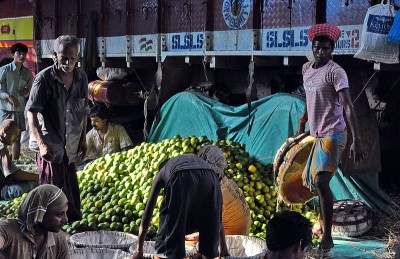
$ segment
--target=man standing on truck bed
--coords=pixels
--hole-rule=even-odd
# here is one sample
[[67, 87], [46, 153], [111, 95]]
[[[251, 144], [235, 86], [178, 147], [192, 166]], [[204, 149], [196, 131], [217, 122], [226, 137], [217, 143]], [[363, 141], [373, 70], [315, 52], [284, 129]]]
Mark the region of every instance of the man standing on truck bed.
[[[18, 125], [21, 131], [25, 131], [26, 129], [24, 112], [26, 101], [26, 97], [29, 95], [31, 79], [32, 78], [31, 73], [28, 68], [24, 67], [23, 63], [25, 62], [28, 48], [25, 44], [17, 43], [11, 47], [11, 51], [13, 59], [11, 63], [5, 65], [0, 68], [0, 121], [7, 119], [13, 119]], [[20, 150], [21, 142], [20, 144], [20, 137], [12, 146], [12, 160], [18, 160], [20, 155]]]
[[26, 108], [31, 135], [29, 147], [36, 152], [36, 160], [40, 176], [39, 184], [53, 184], [62, 189], [68, 199], [68, 219], [72, 222], [80, 219], [80, 197], [75, 165], [78, 155], [82, 159], [86, 152], [86, 134], [88, 83], [86, 74], [82, 69], [74, 67], [79, 58], [80, 45], [77, 37], [70, 35], [64, 35], [57, 38], [54, 43], [55, 64], [45, 69], [36, 75]]
[[314, 60], [303, 64], [303, 79], [306, 96], [306, 104], [303, 116], [301, 119], [297, 134], [303, 133], [308, 119], [310, 130], [310, 135], [316, 139], [302, 176], [304, 186], [319, 195], [322, 226], [322, 239], [320, 247], [324, 250], [330, 250], [334, 245], [331, 233], [333, 212], [333, 196], [329, 184], [333, 174], [337, 171], [341, 155], [346, 146], [347, 138], [346, 124], [343, 113], [344, 109], [352, 133], [353, 139], [350, 149], [350, 153], [354, 158], [354, 163], [359, 163], [363, 158], [363, 149], [358, 126], [358, 122], [350, 96], [348, 79], [344, 69], [331, 60], [335, 42], [339, 39], [341, 32], [337, 26], [330, 24], [316, 24], [308, 30], [308, 36], [312, 44], [312, 49]]

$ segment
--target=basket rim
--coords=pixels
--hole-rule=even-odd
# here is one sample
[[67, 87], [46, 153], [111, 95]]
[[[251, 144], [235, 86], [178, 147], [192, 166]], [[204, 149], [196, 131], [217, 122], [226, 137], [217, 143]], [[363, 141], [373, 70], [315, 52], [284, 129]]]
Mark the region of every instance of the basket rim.
[[70, 255], [81, 254], [86, 251], [103, 254], [108, 252], [117, 253], [118, 253], [129, 258], [130, 258], [131, 254], [122, 250], [118, 249], [105, 248], [91, 247], [82, 247], [78, 248], [74, 248], [70, 249], [69, 250]]
[[[138, 240], [137, 236], [129, 233], [117, 231], [103, 230], [99, 230], [95, 231], [88, 231], [72, 234], [69, 239], [71, 244], [72, 245], [78, 248], [83, 247], [104, 248], [114, 248], [116, 249], [121, 248], [125, 249], [132, 245], [136, 244]], [[128, 243], [114, 244], [92, 244], [84, 243], [76, 239], [83, 237], [95, 235], [97, 234], [112, 235], [116, 236], [127, 237], [133, 240], [126, 242]]]
[[[189, 257], [194, 255], [198, 252], [196, 248], [194, 247], [189, 246], [185, 245], [185, 251], [186, 255], [184, 256]], [[134, 253], [136, 249], [136, 244], [129, 246], [128, 250], [130, 254], [134, 254]], [[154, 255], [155, 254], [143, 253], [143, 257], [148, 258], [152, 258]], [[155, 241], [144, 241], [145, 244], [155, 244]]]
[[[246, 239], [251, 240], [258, 244], [262, 247], [262, 251], [259, 253], [255, 255], [241, 257], [235, 256], [226, 256], [222, 258], [231, 259], [244, 259], [242, 258], [251, 259], [256, 259], [263, 258], [264, 256], [268, 251], [267, 244], [266, 246], [266, 241], [263, 239], [255, 236], [239, 235], [225, 235], [225, 239], [233, 238], [237, 238], [238, 237], [242, 239]], [[197, 243], [196, 248], [197, 251], [199, 243]]]

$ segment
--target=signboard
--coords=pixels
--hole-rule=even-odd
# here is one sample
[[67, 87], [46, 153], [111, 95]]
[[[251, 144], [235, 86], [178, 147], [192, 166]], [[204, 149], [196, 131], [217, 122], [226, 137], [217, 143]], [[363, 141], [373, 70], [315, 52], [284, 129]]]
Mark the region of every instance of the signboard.
[[[261, 50], [266, 51], [311, 51], [311, 44], [312, 44], [308, 38], [307, 34], [309, 27], [295, 27], [290, 29], [288, 28], [263, 29], [261, 35], [262, 35], [261, 44]], [[344, 26], [339, 26], [342, 32], [339, 39], [335, 45], [334, 54], [355, 54], [360, 46], [361, 35], [362, 29], [362, 25], [346, 25]]]
[[204, 40], [204, 33], [202, 32], [193, 32], [189, 33], [172, 33], [166, 34], [167, 38], [167, 51], [171, 52], [190, 51], [201, 51], [203, 50]]
[[14, 18], [0, 19], [0, 48], [8, 48], [17, 42], [23, 43], [29, 47], [33, 47], [33, 16], [28, 16], [26, 17], [18, 17]]

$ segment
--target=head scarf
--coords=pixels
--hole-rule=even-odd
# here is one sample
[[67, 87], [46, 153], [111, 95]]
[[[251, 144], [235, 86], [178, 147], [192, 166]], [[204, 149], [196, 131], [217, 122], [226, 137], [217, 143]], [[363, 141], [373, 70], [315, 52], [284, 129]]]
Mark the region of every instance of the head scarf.
[[312, 43], [314, 41], [315, 37], [320, 36], [325, 36], [329, 38], [335, 43], [336, 43], [339, 38], [341, 34], [341, 30], [335, 25], [327, 23], [323, 23], [325, 24], [317, 24], [311, 27], [308, 31], [308, 37]]
[[35, 224], [43, 221], [43, 218], [47, 210], [55, 210], [67, 204], [68, 202], [66, 195], [62, 191], [62, 190], [55, 186], [50, 184], [43, 184], [31, 190], [22, 202], [18, 210], [17, 218], [21, 228], [22, 232], [27, 234], [32, 237], [33, 237], [35, 233], [34, 226]]
[[199, 151], [198, 156], [203, 159], [209, 163], [216, 173], [219, 179], [222, 179], [224, 175], [224, 170], [227, 164], [226, 158], [225, 158], [221, 149], [216, 146], [212, 145], [206, 145]]

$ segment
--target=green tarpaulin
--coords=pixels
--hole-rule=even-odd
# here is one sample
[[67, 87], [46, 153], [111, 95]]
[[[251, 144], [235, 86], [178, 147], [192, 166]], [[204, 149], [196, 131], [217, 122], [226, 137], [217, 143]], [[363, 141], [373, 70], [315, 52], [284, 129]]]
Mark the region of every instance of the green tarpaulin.
[[[161, 108], [161, 118], [157, 126], [153, 125], [149, 137], [149, 142], [157, 142], [171, 138], [178, 134], [183, 137], [192, 135], [197, 136], [206, 136], [211, 140], [228, 139], [244, 144], [247, 152], [254, 158], [265, 164], [273, 163], [276, 152], [289, 136], [293, 136], [297, 130], [299, 119], [302, 115], [305, 103], [304, 97], [291, 94], [280, 93], [269, 96], [251, 103], [251, 119], [249, 120], [247, 104], [236, 107], [225, 105], [210, 98], [201, 93], [183, 92], [171, 97]], [[361, 200], [376, 211], [390, 212], [390, 198], [378, 187], [378, 176], [376, 172], [354, 177], [345, 177], [340, 170], [331, 182], [332, 190], [336, 199], [356, 198]], [[247, 134], [249, 122], [254, 118], [250, 134]]]

